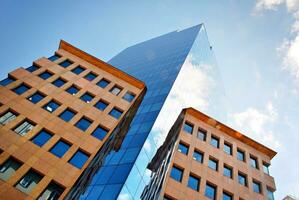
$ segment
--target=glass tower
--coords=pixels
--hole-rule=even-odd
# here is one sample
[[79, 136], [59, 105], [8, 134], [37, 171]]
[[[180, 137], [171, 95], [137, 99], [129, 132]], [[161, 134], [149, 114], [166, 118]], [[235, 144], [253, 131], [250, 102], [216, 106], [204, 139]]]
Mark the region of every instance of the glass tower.
[[201, 110], [218, 119], [223, 121], [226, 116], [224, 112], [219, 112], [217, 108], [225, 106], [223, 90], [220, 77], [211, 47], [208, 41], [204, 25], [200, 24], [183, 30], [172, 32], [127, 48], [111, 59], [108, 63], [145, 82], [147, 88], [147, 92], [142, 102], [127, 134], [120, 148], [117, 152], [113, 151], [107, 156], [102, 166], [89, 183], [85, 192], [81, 194], [80, 199], [95, 199], [99, 200], [116, 199], [124, 200], [133, 199], [140, 199], [140, 195], [150, 179], [150, 174], [146, 167], [158, 148], [163, 142], [169, 129], [174, 122], [183, 107], [192, 106]]

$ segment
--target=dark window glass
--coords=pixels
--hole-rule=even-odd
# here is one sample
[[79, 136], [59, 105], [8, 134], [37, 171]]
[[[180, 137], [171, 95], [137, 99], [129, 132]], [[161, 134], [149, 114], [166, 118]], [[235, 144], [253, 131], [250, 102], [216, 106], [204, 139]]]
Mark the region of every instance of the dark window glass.
[[165, 196], [164, 195], [163, 200], [173, 200], [173, 199], [167, 196]]
[[239, 184], [246, 186], [247, 186], [247, 179], [246, 175], [243, 174], [239, 172], [238, 175], [238, 180]]
[[178, 151], [186, 155], [188, 154], [188, 149], [190, 148], [186, 145], [182, 143], [179, 143], [178, 147]]
[[205, 192], [205, 196], [210, 199], [215, 200], [216, 198], [216, 187], [208, 183], [206, 185]]
[[55, 111], [60, 105], [60, 104], [53, 100], [50, 101], [50, 102], [43, 106], [43, 108], [49, 112], [51, 112], [51, 113]]
[[35, 65], [33, 65], [25, 69], [28, 71], [32, 73], [33, 72], [39, 69], [39, 67]]
[[258, 165], [257, 158], [256, 158], [252, 156], [250, 156], [250, 163], [251, 167], [258, 169]]
[[216, 148], [219, 148], [219, 138], [218, 138], [214, 136], [212, 136], [211, 139], [211, 143], [210, 144]]
[[205, 130], [201, 129], [199, 129], [197, 133], [197, 138], [203, 141], [206, 141], [206, 137], [207, 133]]
[[54, 55], [48, 58], [48, 59], [53, 62], [54, 61], [60, 58], [60, 56], [58, 55]]
[[99, 126], [93, 131], [92, 136], [93, 136], [99, 139], [99, 140], [103, 140], [109, 131], [106, 129]]
[[13, 89], [13, 90], [16, 94], [20, 95], [24, 93], [28, 90], [30, 89], [27, 85], [23, 84], [20, 85]]
[[233, 196], [227, 193], [228, 192], [223, 192], [222, 199], [223, 200], [232, 200], [233, 198], [231, 197]]
[[15, 81], [16, 79], [10, 76], [7, 77], [7, 78], [0, 81], [0, 85], [5, 86]]
[[93, 106], [102, 111], [106, 109], [106, 108], [109, 104], [103, 101], [104, 100], [100, 100]]
[[87, 76], [86, 74], [84, 78], [90, 81], [94, 80], [97, 76], [95, 73], [91, 72], [87, 74]]
[[41, 147], [53, 136], [52, 134], [45, 130], [40, 131], [36, 136], [34, 136], [31, 140], [32, 142], [37, 145]]
[[2, 115], [1, 114], [0, 120], [0, 124], [3, 125], [7, 124], [11, 121], [15, 119], [17, 117], [17, 113], [14, 112], [10, 110], [8, 111]]
[[135, 97], [135, 95], [130, 92], [125, 92], [127, 93], [123, 96], [123, 100], [124, 99], [129, 102], [133, 102], [132, 101]]
[[174, 166], [173, 165], [171, 172], [170, 177], [179, 182], [183, 181], [182, 180], [183, 174], [183, 170]]
[[210, 158], [209, 161], [208, 165], [209, 167], [210, 168], [216, 171], [218, 170], [218, 161], [212, 158]]
[[253, 191], [257, 193], [261, 193], [261, 184], [259, 182], [253, 181]]
[[267, 189], [267, 194], [268, 200], [274, 200], [274, 193], [272, 189], [268, 188]]
[[67, 59], [67, 60], [64, 61], [59, 64], [61, 66], [65, 68], [71, 65], [72, 63], [73, 65], [73, 62]]
[[32, 170], [30, 170], [30, 171], [26, 173], [24, 177], [17, 183], [15, 187], [25, 193], [28, 194], [32, 191], [32, 189], [36, 187], [36, 186], [40, 181], [43, 177], [43, 176]]
[[17, 126], [14, 130], [14, 131], [20, 135], [24, 136], [26, 134], [34, 128], [34, 127], [36, 125], [31, 122], [27, 120], [25, 120]]
[[78, 66], [71, 70], [72, 72], [78, 75], [84, 71], [86, 69], [82, 68], [84, 67]]
[[109, 115], [113, 116], [114, 118], [119, 119], [121, 116], [123, 112], [120, 110], [116, 108], [113, 108], [109, 113]]
[[67, 109], [59, 115], [60, 118], [67, 122], [68, 122], [73, 118], [76, 113], [73, 111], [69, 109]]
[[9, 179], [22, 165], [22, 163], [11, 157], [9, 159], [5, 161], [1, 166], [0, 164], [0, 179], [4, 180], [5, 181]]
[[58, 200], [62, 193], [63, 193], [64, 190], [65, 189], [54, 182], [52, 181], [47, 187], [38, 199], [39, 200]]
[[75, 125], [76, 127], [83, 131], [86, 131], [91, 124], [93, 122], [85, 117], [82, 117]]
[[263, 169], [264, 173], [269, 174], [267, 175], [271, 174], [269, 172], [269, 168], [270, 164], [266, 163], [263, 163]]
[[78, 168], [81, 169], [88, 159], [89, 157], [89, 155], [85, 153], [80, 150], [78, 150], [69, 161], [69, 163]]
[[98, 86], [102, 88], [106, 88], [107, 86], [108, 84], [109, 86], [110, 81], [106, 80], [107, 79], [104, 79], [100, 80], [97, 84]]
[[233, 174], [232, 172], [232, 168], [228, 166], [224, 165], [223, 171], [223, 175], [227, 177], [232, 178]]
[[81, 96], [80, 99], [87, 103], [89, 103], [93, 100], [94, 96], [94, 95], [91, 94], [87, 92]]
[[199, 191], [199, 186], [200, 182], [199, 178], [196, 177], [192, 175], [189, 175], [188, 183], [188, 187], [194, 190]]
[[69, 94], [74, 95], [79, 91], [79, 88], [77, 86], [73, 85], [66, 90]]
[[28, 100], [35, 104], [39, 102], [44, 98], [45, 98], [45, 95], [44, 95], [39, 92], [37, 92], [32, 95], [33, 96], [28, 97]]
[[39, 77], [45, 80], [49, 78], [54, 74], [48, 71], [46, 71], [44, 72], [40, 74], [39, 73]]
[[110, 89], [110, 92], [115, 95], [118, 95], [121, 91], [123, 89], [118, 86], [114, 86], [114, 87]]
[[193, 130], [193, 125], [190, 124], [186, 122], [184, 125], [184, 128], [183, 128], [185, 132], [192, 134]]
[[203, 163], [203, 153], [199, 152], [200, 151], [195, 150], [193, 154], [193, 159], [201, 163]]
[[71, 145], [61, 140], [57, 142], [50, 150], [50, 152], [60, 158], [63, 157], [63, 156], [68, 150], [71, 146]]
[[237, 159], [243, 161], [245, 161], [245, 155], [244, 151], [243, 151], [239, 149], [237, 151]]
[[232, 155], [232, 145], [227, 143], [224, 143], [224, 152], [228, 154], [228, 155]]
[[57, 87], [59, 87], [63, 86], [66, 82], [66, 81], [60, 78], [57, 79], [51, 83]]

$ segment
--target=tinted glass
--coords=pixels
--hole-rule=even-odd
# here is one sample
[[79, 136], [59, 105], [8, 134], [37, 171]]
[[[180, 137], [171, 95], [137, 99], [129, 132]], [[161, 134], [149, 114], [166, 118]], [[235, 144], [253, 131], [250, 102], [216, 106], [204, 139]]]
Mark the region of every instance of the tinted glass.
[[269, 164], [265, 163], [263, 163], [263, 169], [264, 173], [268, 174], [269, 176]]
[[83, 67], [79, 66], [71, 70], [72, 72], [78, 75], [84, 71], [85, 69]]
[[91, 125], [92, 121], [84, 117], [80, 119], [75, 125], [76, 127], [83, 131], [86, 131], [90, 125]]
[[121, 117], [122, 113], [122, 111], [118, 110], [120, 109], [114, 108], [109, 112], [109, 115], [113, 116], [114, 118], [119, 119]]
[[41, 94], [40, 92], [36, 92], [36, 93], [29, 97], [28, 100], [35, 104], [42, 100], [44, 97], [45, 99], [45, 95]]
[[183, 174], [183, 170], [180, 169], [174, 166], [173, 165], [171, 172], [170, 177], [177, 181], [181, 182]]
[[210, 144], [215, 147], [218, 148], [219, 148], [219, 138], [217, 138], [213, 136], [211, 138], [211, 143]]
[[228, 154], [228, 155], [232, 155], [232, 146], [230, 144], [224, 143], [224, 152]]
[[97, 102], [94, 106], [98, 109], [102, 111], [105, 110], [108, 105], [109, 104], [105, 102], [101, 100]]
[[63, 86], [66, 82], [66, 81], [60, 78], [57, 79], [53, 82], [51, 83], [57, 87], [59, 87]]
[[178, 147], [178, 151], [186, 155], [188, 154], [188, 146], [184, 145], [186, 144], [179, 143]]
[[237, 159], [243, 161], [245, 161], [245, 153], [243, 151], [239, 150], [237, 150]]
[[268, 200], [274, 200], [274, 195], [273, 191], [268, 188], [267, 189], [267, 194]]
[[35, 144], [41, 147], [52, 137], [52, 136], [53, 135], [48, 132], [44, 130], [41, 131], [35, 136], [34, 137], [31, 141]]
[[75, 86], [73, 85], [66, 90], [69, 94], [74, 95], [80, 90]]
[[193, 155], [193, 159], [201, 163], [203, 162], [203, 153], [202, 153], [198, 151], [194, 151]]
[[99, 139], [99, 140], [103, 140], [107, 134], [108, 132], [108, 130], [103, 128], [99, 126], [93, 131], [92, 136], [93, 136]]
[[0, 165], [0, 179], [4, 180], [4, 181], [8, 180], [11, 176], [15, 174], [15, 173], [22, 165], [22, 163], [12, 157], [9, 157], [9, 159], [7, 159], [4, 163]]
[[258, 169], [258, 166], [257, 159], [251, 156], [250, 157], [250, 163], [251, 167]]
[[192, 134], [193, 130], [193, 125], [186, 123], [184, 125], [184, 131], [188, 133]]
[[108, 84], [109, 86], [110, 81], [106, 80], [107, 79], [104, 79], [100, 80], [97, 84], [98, 86], [102, 88], [106, 88], [107, 86]]
[[188, 187], [194, 190], [198, 191], [199, 189], [199, 178], [195, 177], [191, 175], [190, 174], [188, 181]]
[[0, 85], [5, 86], [15, 81], [16, 79], [12, 77], [8, 76], [10, 77], [7, 77], [7, 78], [0, 81]]
[[39, 67], [35, 65], [33, 65], [25, 69], [28, 71], [32, 73], [33, 72], [39, 69]]
[[39, 77], [45, 80], [51, 77], [53, 74], [47, 71], [44, 72], [40, 74], [39, 73]]
[[51, 101], [42, 107], [44, 108], [44, 109], [52, 113], [53, 112], [61, 105], [53, 100]]
[[232, 200], [232, 195], [229, 194], [225, 192], [223, 192], [222, 199], [223, 200]]
[[205, 195], [207, 198], [214, 200], [216, 199], [216, 187], [209, 184], [206, 184]]
[[58, 55], [54, 55], [48, 58], [48, 59], [52, 61], [54, 61], [60, 58], [60, 56]]
[[209, 161], [208, 165], [209, 167], [210, 168], [216, 171], [218, 170], [218, 161], [215, 160], [210, 158]]
[[199, 129], [197, 134], [197, 138], [203, 141], [206, 141], [206, 131]]
[[122, 89], [120, 87], [116, 86], [114, 86], [110, 91], [112, 94], [117, 95], [121, 92]]
[[94, 96], [87, 92], [81, 96], [80, 99], [87, 103], [91, 102], [94, 97]]
[[84, 78], [90, 81], [94, 80], [97, 76], [97, 75], [91, 72], [87, 74]]
[[30, 89], [27, 85], [23, 84], [20, 85], [12, 90], [14, 91], [14, 92], [20, 95], [24, 93], [28, 90]]
[[69, 60], [64, 60], [66, 61], [61, 62], [59, 65], [65, 68], [71, 65], [72, 63], [73, 65], [73, 62]]
[[69, 163], [78, 168], [81, 169], [88, 159], [89, 157], [90, 156], [80, 150], [79, 149], [69, 161]]
[[0, 120], [0, 124], [5, 125], [9, 123], [9, 122], [13, 120], [17, 117], [17, 113], [14, 112], [10, 110], [5, 113], [1, 115]]
[[51, 148], [50, 152], [60, 158], [64, 156], [63, 155], [67, 152], [71, 145], [65, 142], [60, 140], [60, 141], [57, 142], [54, 147]]
[[238, 176], [238, 182], [242, 185], [247, 186], [247, 182], [246, 177], [245, 175], [239, 173]]
[[223, 175], [227, 177], [232, 178], [232, 168], [228, 167], [229, 166], [224, 166], [223, 173]]
[[70, 110], [71, 109], [67, 109], [62, 113], [61, 113], [59, 117], [65, 121], [67, 122], [71, 120], [74, 116], [76, 113]]
[[125, 92], [127, 93], [123, 96], [123, 100], [124, 99], [129, 102], [132, 102], [135, 97], [135, 95], [129, 92]]
[[253, 181], [253, 191], [259, 193], [261, 193], [261, 187], [260, 183]]

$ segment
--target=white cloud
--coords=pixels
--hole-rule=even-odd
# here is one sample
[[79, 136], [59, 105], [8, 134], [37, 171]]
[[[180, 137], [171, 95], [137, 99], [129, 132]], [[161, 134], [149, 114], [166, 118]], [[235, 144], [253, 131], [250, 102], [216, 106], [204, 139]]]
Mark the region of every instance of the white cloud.
[[144, 147], [145, 151], [150, 152], [152, 150], [151, 143], [147, 140], [146, 140], [143, 147]]
[[260, 11], [265, 9], [268, 10], [274, 10], [278, 8], [276, 7], [283, 3], [284, 0], [257, 0], [256, 6], [255, 9], [256, 11]]
[[125, 193], [123, 193], [119, 195], [118, 200], [129, 200], [130, 198], [129, 194]]

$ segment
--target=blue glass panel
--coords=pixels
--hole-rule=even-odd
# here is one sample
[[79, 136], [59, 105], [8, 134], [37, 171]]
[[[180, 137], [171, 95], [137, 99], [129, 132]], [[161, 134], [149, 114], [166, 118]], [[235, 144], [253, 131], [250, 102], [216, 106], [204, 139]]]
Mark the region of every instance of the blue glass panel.
[[246, 177], [245, 175], [239, 173], [238, 176], [238, 182], [242, 185], [247, 186], [247, 182]]
[[183, 170], [178, 168], [174, 166], [173, 165], [171, 172], [170, 177], [179, 182], [183, 181], [182, 180], [183, 174]]
[[59, 65], [65, 68], [71, 65], [72, 63], [73, 65], [73, 62], [69, 60], [64, 60], [66, 61], [61, 62]]
[[194, 190], [198, 191], [199, 189], [199, 178], [195, 177], [191, 175], [190, 174], [188, 181], [188, 187], [189, 187]]
[[224, 166], [223, 173], [223, 175], [227, 177], [232, 178], [232, 169], [230, 167]]
[[33, 65], [25, 69], [28, 71], [32, 73], [33, 72], [39, 69], [39, 67], [35, 65]]
[[239, 150], [237, 150], [237, 159], [243, 161], [245, 161], [245, 153], [243, 151]]
[[205, 195], [207, 197], [210, 199], [215, 200], [216, 198], [216, 187], [209, 184], [206, 184]]
[[205, 133], [207, 132], [201, 129], [199, 129], [197, 134], [197, 138], [203, 141], [206, 141], [206, 136], [207, 134]]
[[10, 77], [7, 77], [7, 78], [0, 81], [0, 85], [5, 86], [15, 81], [16, 79], [12, 77], [8, 76]]
[[51, 83], [57, 87], [59, 87], [63, 86], [66, 82], [66, 81], [60, 78], [57, 79]]
[[253, 191], [257, 193], [261, 193], [261, 187], [260, 183], [253, 181]]
[[14, 92], [20, 95], [24, 93], [28, 90], [30, 89], [27, 85], [23, 84], [20, 85], [13, 89]]
[[110, 177], [109, 184], [115, 184], [122, 183], [127, 177], [127, 175], [126, 175], [130, 170], [132, 166], [132, 164], [126, 164], [124, 165], [118, 165], [118, 166], [115, 171], [115, 172], [111, 178]]
[[123, 96], [123, 100], [124, 99], [129, 102], [132, 102], [135, 97], [135, 95], [129, 92], [125, 92], [127, 93]]
[[64, 112], [59, 115], [60, 118], [67, 122], [68, 122], [73, 118], [76, 113], [70, 110], [71, 109], [66, 109]]
[[53, 62], [54, 61], [60, 58], [60, 56], [58, 55], [54, 55], [48, 58], [48, 59]]
[[219, 148], [219, 138], [217, 138], [213, 136], [212, 135], [210, 144], [216, 148]]
[[91, 72], [87, 74], [84, 78], [90, 81], [94, 80], [97, 76], [97, 75]]
[[218, 162], [216, 160], [210, 159], [209, 160], [208, 164], [209, 168], [210, 168], [216, 171], [218, 170]]
[[44, 72], [40, 74], [39, 73], [39, 77], [45, 80], [51, 77], [53, 74], [47, 71]]
[[114, 108], [109, 112], [109, 115], [113, 116], [114, 118], [119, 119], [121, 117], [122, 113], [122, 111], [118, 110], [120, 109]]
[[51, 113], [55, 111], [60, 105], [60, 104], [56, 102], [53, 100], [51, 101], [42, 107], [49, 112], [51, 112]]
[[69, 161], [69, 163], [78, 168], [81, 169], [88, 159], [89, 157], [89, 155], [85, 153], [80, 150], [78, 150]]
[[178, 151], [186, 155], [188, 154], [188, 148], [189, 150], [188, 146], [185, 145], [181, 143], [179, 143], [178, 147]]
[[201, 163], [203, 162], [203, 153], [196, 151], [194, 151], [193, 155], [193, 159]]
[[233, 198], [231, 197], [233, 196], [225, 192], [223, 192], [222, 200], [232, 200]]
[[34, 137], [31, 141], [35, 144], [41, 147], [52, 137], [52, 134], [44, 130], [41, 131], [35, 136]]
[[94, 97], [94, 95], [91, 95], [91, 94], [87, 92], [81, 96], [80, 99], [87, 103], [91, 102]]
[[224, 152], [228, 154], [228, 155], [232, 155], [232, 146], [230, 144], [224, 143]]
[[77, 87], [74, 85], [73, 85], [66, 90], [69, 94], [74, 95], [79, 91], [78, 87]]
[[80, 66], [77, 67], [76, 67], [70, 71], [72, 71], [72, 72], [78, 75], [84, 71], [86, 69]]
[[257, 159], [251, 156], [250, 157], [250, 166], [254, 168], [258, 169]]
[[103, 128], [99, 126], [93, 131], [92, 136], [93, 136], [99, 139], [99, 140], [103, 140], [109, 131], [108, 130]]
[[118, 194], [118, 192], [122, 186], [121, 184], [114, 184], [112, 185], [106, 185], [106, 186], [101, 195], [99, 199], [108, 200], [116, 199]]
[[102, 88], [106, 88], [107, 86], [108, 84], [109, 86], [110, 81], [106, 80], [107, 79], [104, 79], [100, 80], [97, 84], [98, 86]]
[[267, 194], [268, 200], [274, 200], [274, 195], [273, 191], [268, 188], [267, 189]]
[[90, 125], [91, 125], [92, 121], [84, 117], [80, 119], [75, 125], [76, 127], [83, 131], [86, 131]]
[[99, 101], [93, 106], [102, 111], [105, 110], [108, 105], [109, 104], [105, 102], [101, 100]]
[[45, 95], [41, 94], [40, 92], [36, 92], [36, 93], [29, 97], [28, 100], [35, 104], [42, 100], [44, 97], [45, 99]]
[[60, 140], [61, 141], [59, 141], [51, 148], [50, 152], [60, 158], [64, 156], [63, 155], [67, 152], [71, 145], [65, 142]]
[[185, 123], [184, 126], [184, 131], [188, 133], [192, 134], [193, 130], [193, 125], [189, 124], [190, 123]]

